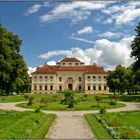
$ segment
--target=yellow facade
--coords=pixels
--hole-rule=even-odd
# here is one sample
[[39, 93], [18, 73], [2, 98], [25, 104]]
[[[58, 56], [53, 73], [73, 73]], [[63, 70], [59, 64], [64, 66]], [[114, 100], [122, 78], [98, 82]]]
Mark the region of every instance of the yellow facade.
[[[51, 73], [50, 69], [48, 74], [48, 71], [47, 73], [48, 67], [52, 68], [50, 67], [52, 66], [43, 66], [46, 67], [46, 73], [43, 71], [42, 73], [40, 72], [36, 72], [32, 73], [32, 93], [58, 93], [64, 91], [65, 89], [69, 89], [73, 90], [77, 92], [86, 93], [105, 93], [109, 92], [109, 90], [107, 86], [106, 79], [107, 74], [105, 73], [86, 73], [84, 69], [83, 71], [84, 66], [83, 66], [84, 64], [80, 62], [66, 62], [68, 63], [63, 62], [59, 62], [56, 67], [55, 70], [55, 73]], [[58, 67], [63, 68], [62, 70], [58, 69], [58, 71], [56, 68]], [[76, 66], [77, 70], [74, 70]], [[44, 69], [42, 68], [44, 71], [45, 67]], [[72, 67], [72, 71], [71, 69]], [[81, 67], [81, 71], [80, 69]]]

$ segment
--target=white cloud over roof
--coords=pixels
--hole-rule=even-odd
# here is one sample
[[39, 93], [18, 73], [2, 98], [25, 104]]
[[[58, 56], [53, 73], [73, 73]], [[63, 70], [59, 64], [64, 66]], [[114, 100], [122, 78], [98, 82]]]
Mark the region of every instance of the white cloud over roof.
[[121, 64], [125, 66], [129, 66], [133, 61], [133, 60], [134, 59], [130, 58], [131, 48], [130, 46], [131, 42], [134, 38], [134, 36], [129, 37], [125, 38], [124, 38], [120, 40], [117, 42], [112, 42], [106, 39], [100, 39], [95, 41], [95, 45], [91, 48], [83, 49], [76, 47], [78, 48], [73, 48], [66, 50], [58, 50], [50, 51], [46, 53], [39, 56], [40, 57], [44, 59], [48, 59], [54, 56], [60, 56], [58, 55], [67, 56], [74, 56], [87, 64], [91, 64], [96, 63], [100, 66], [104, 66], [107, 69], [111, 69], [115, 67], [116, 65]]

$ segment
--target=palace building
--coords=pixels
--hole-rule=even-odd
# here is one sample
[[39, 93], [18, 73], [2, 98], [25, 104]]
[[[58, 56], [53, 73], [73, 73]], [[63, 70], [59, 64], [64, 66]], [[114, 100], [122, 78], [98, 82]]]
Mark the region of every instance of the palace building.
[[70, 89], [76, 91], [76, 92], [87, 93], [105, 93], [109, 92], [109, 90], [107, 86], [106, 79], [107, 74], [103, 68], [104, 67], [98, 67], [96, 64], [92, 65], [86, 65], [82, 62], [75, 58], [64, 58], [64, 59], [56, 63], [57, 64], [53, 66], [51, 65], [45, 64], [41, 67], [37, 67], [36, 71], [32, 73], [32, 93], [60, 93], [66, 89]]

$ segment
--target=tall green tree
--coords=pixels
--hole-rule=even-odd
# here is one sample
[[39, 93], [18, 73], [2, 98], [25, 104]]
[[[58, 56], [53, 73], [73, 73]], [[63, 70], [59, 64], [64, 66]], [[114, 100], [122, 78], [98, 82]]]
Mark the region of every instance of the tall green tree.
[[111, 91], [115, 94], [115, 92], [119, 92], [120, 94], [124, 93], [127, 87], [126, 71], [126, 68], [121, 65], [120, 65], [116, 66], [116, 67], [114, 71], [110, 71], [108, 72], [107, 81], [108, 86]]
[[137, 69], [140, 69], [140, 23], [139, 23], [135, 30], [136, 32], [136, 34], [134, 40], [132, 42], [131, 47], [132, 49], [131, 56], [135, 58], [134, 69], [135, 72]]
[[15, 35], [11, 32], [10, 32], [0, 24], [0, 92], [1, 94], [5, 94], [7, 95], [13, 92], [18, 92], [16, 93], [23, 92], [25, 89], [25, 87], [28, 87], [29, 83], [29, 78], [27, 72], [27, 67], [24, 61], [22, 56], [20, 54], [20, 46], [22, 43], [22, 41], [17, 37], [19, 36]]
[[133, 65], [134, 80], [134, 85], [135, 93], [137, 93], [138, 89], [140, 92], [140, 22], [137, 27], [136, 25], [136, 30], [135, 28], [136, 34], [134, 40], [132, 42], [131, 47], [132, 49], [131, 56], [135, 58], [135, 61]]

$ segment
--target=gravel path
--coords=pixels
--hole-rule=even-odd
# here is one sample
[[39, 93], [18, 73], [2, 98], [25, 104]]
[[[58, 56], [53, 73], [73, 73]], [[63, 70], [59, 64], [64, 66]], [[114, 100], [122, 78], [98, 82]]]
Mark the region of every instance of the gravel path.
[[[96, 139], [94, 135], [90, 130], [89, 126], [88, 126], [86, 121], [85, 120], [83, 115], [87, 113], [98, 113], [98, 110], [80, 111], [48, 111], [42, 110], [44, 113], [49, 114], [47, 113], [56, 114], [57, 116], [57, 118], [50, 129], [48, 133], [45, 137], [45, 138], [52, 139], [80, 139], [87, 140]], [[107, 112], [116, 112], [125, 111], [140, 110], [140, 103], [135, 103], [125, 102], [121, 102], [126, 104], [126, 106], [121, 108], [108, 109]], [[25, 111], [30, 111], [33, 109], [27, 109], [14, 106], [22, 102], [16, 102], [14, 103], [0, 103], [0, 109], [8, 110]]]

